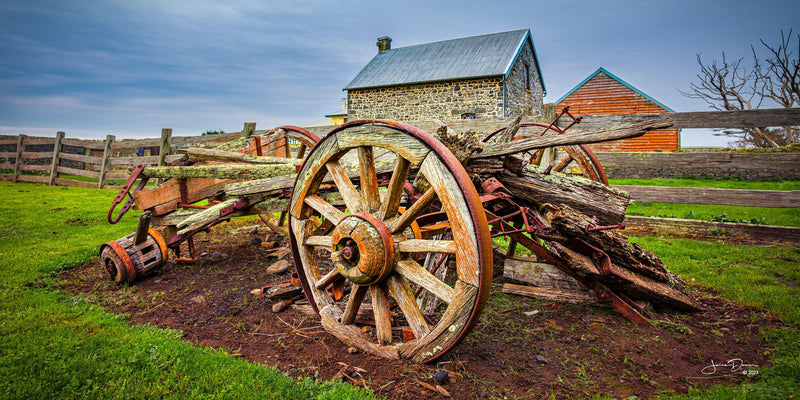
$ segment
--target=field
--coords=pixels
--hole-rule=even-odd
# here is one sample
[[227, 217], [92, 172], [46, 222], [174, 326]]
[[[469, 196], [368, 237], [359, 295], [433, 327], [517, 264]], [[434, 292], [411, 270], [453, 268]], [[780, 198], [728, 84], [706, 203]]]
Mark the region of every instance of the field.
[[[477, 329], [438, 365], [421, 366], [405, 362], [391, 362], [348, 351], [348, 347], [321, 330], [316, 320], [297, 306], [273, 315], [270, 304], [249, 293], [252, 289], [288, 279], [285, 275], [267, 275], [263, 269], [276, 259], [252, 243], [252, 219], [224, 225], [197, 240], [205, 256], [197, 266], [169, 263], [158, 274], [131, 286], [116, 286], [101, 275], [95, 258], [100, 244], [133, 232], [136, 218], [127, 214], [120, 225], [107, 225], [104, 215], [115, 193], [110, 191], [0, 182], [0, 212], [0, 372], [8, 378], [0, 385], [0, 397], [9, 398], [368, 398], [374, 395], [392, 398], [438, 398], [431, 377], [439, 369], [450, 371], [450, 382], [441, 386], [456, 398], [563, 398], [691, 395], [712, 398], [783, 398], [797, 395], [800, 372], [800, 270], [800, 249], [796, 246], [757, 247], [648, 237], [633, 240], [658, 254], [672, 270], [692, 283], [692, 291], [710, 311], [699, 315], [661, 314], [662, 330], [640, 330], [606, 308], [551, 303], [499, 293], [497, 282]], [[718, 366], [736, 357], [750, 365], [751, 374], [730, 374], [731, 366]], [[719, 374], [705, 375], [703, 370], [715, 364]]]

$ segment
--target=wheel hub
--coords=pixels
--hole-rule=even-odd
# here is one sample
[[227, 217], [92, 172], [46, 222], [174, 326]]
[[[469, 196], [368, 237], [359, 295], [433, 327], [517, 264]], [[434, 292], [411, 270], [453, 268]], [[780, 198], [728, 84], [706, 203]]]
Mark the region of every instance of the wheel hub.
[[395, 251], [394, 242], [390, 232], [383, 222], [369, 213], [360, 212], [348, 216], [342, 219], [332, 233], [332, 243], [331, 256], [334, 265], [342, 276], [356, 284], [363, 285], [371, 285], [384, 281], [390, 272], [394, 263]]

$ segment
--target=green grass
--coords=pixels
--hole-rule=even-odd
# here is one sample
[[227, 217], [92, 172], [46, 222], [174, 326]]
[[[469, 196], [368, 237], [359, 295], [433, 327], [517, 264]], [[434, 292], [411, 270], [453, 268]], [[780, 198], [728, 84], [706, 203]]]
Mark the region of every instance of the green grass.
[[[778, 226], [800, 227], [800, 208], [773, 208], [715, 205], [680, 204], [652, 202], [635, 203], [628, 207], [626, 215], [672, 218], [695, 219], [709, 221], [764, 224]], [[654, 179], [610, 179], [610, 184], [615, 185], [655, 186], [676, 187], [709, 187], [727, 189], [767, 190], [800, 190], [800, 180], [748, 181], [737, 179], [724, 179], [718, 180], [694, 178], [668, 179], [664, 177]]]
[[678, 187], [707, 187], [725, 189], [769, 190], [800, 190], [800, 179], [788, 180], [772, 180], [758, 181], [735, 179], [737, 178], [723, 179], [687, 178], [654, 178], [650, 179], [609, 179], [609, 184], [616, 185], [653, 186]]
[[125, 216], [119, 225], [108, 225], [104, 218], [116, 191], [0, 182], [0, 278], [0, 377], [0, 398], [114, 398], [127, 399], [176, 398], [329, 399], [371, 398], [370, 394], [351, 385], [291, 378], [277, 370], [234, 358], [224, 352], [195, 347], [181, 340], [181, 332], [146, 326], [131, 326], [123, 316], [113, 315], [79, 297], [59, 293], [52, 288], [58, 271], [87, 262], [96, 257], [100, 243], [127, 235], [134, 230], [136, 222], [135, 213]]
[[630, 240], [658, 254], [669, 268], [694, 284], [718, 290], [720, 296], [741, 304], [767, 310], [777, 315], [789, 327], [781, 329], [770, 329], [762, 332], [771, 346], [771, 368], [760, 368], [759, 373], [754, 379], [737, 387], [715, 386], [690, 390], [689, 396], [678, 396], [669, 398], [748, 399], [773, 399], [796, 398], [800, 393], [800, 285], [800, 245], [770, 247], [735, 246], [718, 243], [695, 242], [690, 240], [643, 237]]

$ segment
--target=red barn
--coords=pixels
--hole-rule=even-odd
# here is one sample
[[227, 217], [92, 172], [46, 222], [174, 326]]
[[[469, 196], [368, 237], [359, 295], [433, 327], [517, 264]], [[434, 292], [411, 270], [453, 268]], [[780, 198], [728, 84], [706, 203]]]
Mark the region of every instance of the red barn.
[[[643, 113], [661, 113], [674, 112], [673, 110], [601, 67], [562, 97], [556, 103], [557, 109], [568, 105], [572, 114], [577, 116], [592, 115], [626, 114]], [[680, 148], [680, 131], [676, 129], [663, 129], [651, 131], [640, 137], [611, 142], [596, 144], [589, 146], [595, 151], [641, 152], [656, 151], [672, 151]]]

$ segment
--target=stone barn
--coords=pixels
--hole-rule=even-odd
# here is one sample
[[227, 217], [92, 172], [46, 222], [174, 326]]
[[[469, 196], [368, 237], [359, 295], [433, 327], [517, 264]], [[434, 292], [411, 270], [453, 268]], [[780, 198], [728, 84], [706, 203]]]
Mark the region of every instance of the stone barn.
[[385, 118], [406, 121], [418, 120], [493, 119], [516, 116], [523, 109], [530, 108], [535, 116], [541, 112], [545, 88], [530, 30], [526, 29], [397, 48], [391, 48], [391, 37], [378, 38], [378, 53], [352, 80], [344, 89], [347, 93], [347, 120], [367, 118]]
[[[666, 113], [675, 111], [601, 67], [563, 96], [556, 103], [557, 110], [568, 105], [572, 114], [577, 116], [588, 115], [628, 114], [641, 113]], [[651, 131], [640, 137], [611, 142], [589, 145], [595, 151], [646, 152], [655, 151], [672, 151], [680, 148], [680, 129], [662, 129]]]

